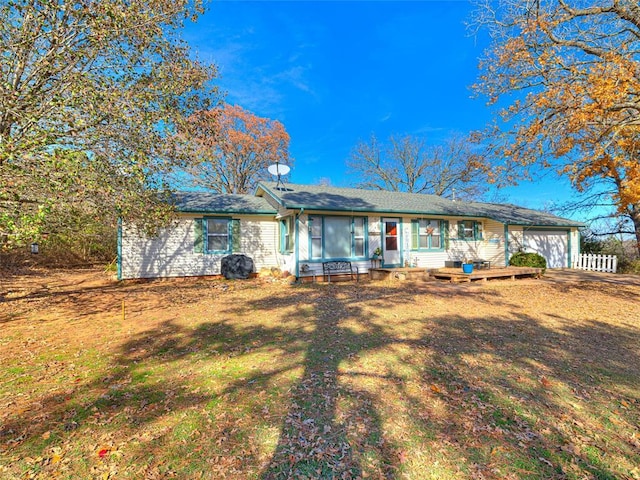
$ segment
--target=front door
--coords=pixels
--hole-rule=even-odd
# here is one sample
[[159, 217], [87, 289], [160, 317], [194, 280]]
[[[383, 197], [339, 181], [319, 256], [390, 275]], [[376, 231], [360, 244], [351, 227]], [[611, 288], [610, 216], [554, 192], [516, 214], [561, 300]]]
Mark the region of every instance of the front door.
[[383, 236], [382, 240], [383, 254], [383, 267], [396, 267], [401, 266], [401, 256], [400, 247], [401, 243], [400, 232], [400, 218], [383, 218]]

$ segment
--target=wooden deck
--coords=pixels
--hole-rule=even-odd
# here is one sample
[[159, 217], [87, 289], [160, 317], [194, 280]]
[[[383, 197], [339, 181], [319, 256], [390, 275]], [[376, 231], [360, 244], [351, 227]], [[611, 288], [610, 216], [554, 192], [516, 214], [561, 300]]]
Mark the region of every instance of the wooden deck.
[[532, 277], [539, 278], [542, 274], [542, 269], [529, 267], [508, 267], [496, 268], [495, 267], [488, 269], [474, 269], [472, 274], [464, 274], [460, 268], [443, 268], [429, 271], [429, 276], [433, 278], [444, 280], [448, 280], [452, 283], [465, 282], [469, 282], [477, 280], [486, 281], [489, 279], [503, 279], [507, 278], [513, 280], [519, 277]]

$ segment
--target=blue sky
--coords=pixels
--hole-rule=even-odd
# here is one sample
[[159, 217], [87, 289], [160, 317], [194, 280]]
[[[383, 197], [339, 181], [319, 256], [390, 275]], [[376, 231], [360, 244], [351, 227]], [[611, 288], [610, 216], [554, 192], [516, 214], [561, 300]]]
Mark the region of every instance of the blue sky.
[[[453, 135], [481, 129], [491, 120], [493, 112], [486, 107], [484, 98], [475, 98], [470, 86], [477, 80], [479, 59], [489, 42], [484, 35], [474, 36], [465, 27], [473, 6], [467, 1], [223, 1], [212, 2], [207, 13], [185, 31], [185, 38], [200, 60], [218, 65], [220, 74], [216, 83], [225, 93], [227, 103], [237, 104], [260, 116], [276, 119], [283, 123], [291, 137], [290, 151], [295, 160], [290, 180], [295, 183], [315, 183], [327, 177], [333, 186], [352, 186], [356, 180], [348, 175], [345, 162], [354, 146], [374, 134], [383, 141], [393, 134], [408, 134], [425, 138], [430, 143], [436, 144]], [[551, 202], [565, 199], [571, 193], [566, 183], [548, 177], [499, 192], [505, 200], [532, 208], [544, 208]]]

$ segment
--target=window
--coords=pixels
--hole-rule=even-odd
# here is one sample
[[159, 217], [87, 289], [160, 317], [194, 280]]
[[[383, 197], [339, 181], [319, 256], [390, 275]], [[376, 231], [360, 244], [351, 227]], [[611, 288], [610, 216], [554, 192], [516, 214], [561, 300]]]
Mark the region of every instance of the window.
[[384, 234], [385, 246], [385, 250], [390, 251], [398, 251], [398, 223], [395, 221], [384, 221], [385, 230]]
[[443, 222], [438, 220], [422, 219], [412, 221], [412, 250], [439, 250], [443, 248], [443, 232], [444, 234]]
[[240, 220], [220, 217], [220, 218], [195, 218], [194, 243], [194, 251], [197, 253], [216, 253], [214, 254], [228, 253], [240, 251]]
[[310, 249], [311, 255], [309, 256], [313, 259], [322, 258], [322, 232], [323, 228], [322, 221], [322, 217], [310, 217], [310, 238], [311, 236], [310, 245]]
[[323, 257], [328, 259], [345, 258], [351, 257], [351, 217], [324, 217], [324, 253]]
[[355, 257], [365, 257], [365, 217], [354, 217], [353, 222], [353, 234], [354, 250], [353, 252]]
[[294, 229], [295, 216], [291, 215], [280, 221], [280, 231], [281, 235], [280, 240], [280, 253], [290, 253], [293, 251]]
[[207, 219], [206, 224], [206, 236], [207, 240], [206, 245], [206, 250], [213, 252], [227, 252], [230, 250], [229, 245], [230, 244], [229, 239], [230, 235], [229, 228], [229, 219]]
[[309, 219], [310, 225], [309, 229], [310, 237], [310, 259], [325, 259], [362, 258], [366, 257], [366, 217], [314, 216]]
[[464, 240], [468, 240], [473, 241], [482, 240], [483, 236], [483, 232], [482, 223], [476, 221], [468, 220], [458, 221], [458, 239]]

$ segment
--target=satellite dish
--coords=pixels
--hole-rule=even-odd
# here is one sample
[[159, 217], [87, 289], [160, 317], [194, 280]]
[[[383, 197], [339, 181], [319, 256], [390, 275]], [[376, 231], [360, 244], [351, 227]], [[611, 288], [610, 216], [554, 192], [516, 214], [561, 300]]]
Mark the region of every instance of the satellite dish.
[[287, 165], [276, 163], [271, 165], [267, 169], [270, 174], [277, 177], [276, 189], [280, 190], [284, 190], [284, 186], [281, 180], [281, 176], [289, 173], [291, 168]]
[[290, 167], [287, 165], [277, 163], [271, 165], [267, 168], [268, 172], [272, 175], [279, 177], [279, 176], [288, 174], [290, 171]]

